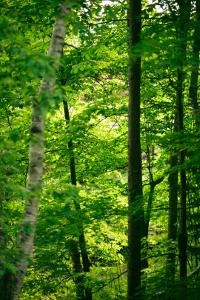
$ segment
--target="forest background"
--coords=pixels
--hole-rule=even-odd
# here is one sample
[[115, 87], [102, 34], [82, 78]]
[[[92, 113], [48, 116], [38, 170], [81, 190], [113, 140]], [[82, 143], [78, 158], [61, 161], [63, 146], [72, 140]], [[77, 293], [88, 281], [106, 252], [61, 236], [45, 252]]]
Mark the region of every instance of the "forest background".
[[199, 128], [199, 83], [198, 79], [200, 39], [200, 2], [185, 0], [159, 0], [152, 2], [135, 0], [125, 1], [80, 1], [68, 2], [31, 0], [26, 2], [19, 0], [2, 0], [0, 6], [0, 62], [1, 66], [0, 77], [0, 235], [0, 299], [88, 299], [199, 299], [200, 285], [198, 273], [200, 269], [199, 260], [200, 253], [199, 238], [199, 183], [200, 173]]

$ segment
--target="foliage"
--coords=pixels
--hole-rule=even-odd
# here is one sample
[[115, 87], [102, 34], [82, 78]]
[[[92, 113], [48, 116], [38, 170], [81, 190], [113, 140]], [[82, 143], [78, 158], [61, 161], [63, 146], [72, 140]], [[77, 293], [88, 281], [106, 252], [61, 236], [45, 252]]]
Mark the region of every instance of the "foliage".
[[[94, 299], [126, 299], [127, 229], [127, 197], [128, 193], [127, 178], [128, 84], [128, 46], [127, 3], [122, 1], [103, 5], [101, 1], [84, 2], [80, 1], [75, 3], [73, 12], [69, 19], [65, 46], [53, 97], [46, 94], [42, 95], [39, 101], [41, 116], [46, 115], [45, 150], [43, 185], [43, 192], [40, 196], [40, 206], [34, 246], [31, 257], [26, 257], [31, 261], [21, 294], [19, 299], [75, 299], [75, 280], [68, 241], [72, 239], [77, 240], [83, 227], [92, 271], [84, 276], [84, 284], [92, 289]], [[163, 177], [163, 181], [156, 185], [153, 193], [148, 244], [142, 255], [148, 257], [149, 267], [143, 271], [143, 298], [147, 299], [157, 292], [169, 289], [166, 280], [166, 268], [168, 248], [167, 232], [168, 228], [168, 172], [183, 168], [187, 172], [187, 195], [188, 273], [196, 268], [199, 263], [199, 130], [195, 125], [195, 121], [188, 94], [191, 72], [195, 64], [192, 55], [195, 9], [192, 8], [184, 65], [184, 130], [181, 135], [173, 132], [173, 128], [178, 80], [177, 71], [180, 67], [180, 45], [177, 36], [178, 1], [163, 1], [156, 2], [163, 8], [160, 12], [155, 4], [143, 3], [141, 44], [137, 45], [142, 54], [141, 119], [141, 134], [143, 165], [143, 198], [145, 211], [147, 215], [151, 182]], [[56, 60], [46, 56], [54, 21], [56, 17], [55, 11], [58, 1], [39, 1], [33, 0], [26, 3], [14, 0], [1, 2], [0, 33], [1, 40], [0, 47], [1, 54], [0, 61], [0, 123], [1, 127], [0, 144], [0, 197], [3, 204], [0, 210], [0, 224], [3, 229], [6, 247], [0, 250], [1, 264], [0, 277], [6, 271], [16, 272], [13, 261], [22, 257], [17, 245], [21, 221], [23, 217], [24, 200], [28, 199], [30, 191], [27, 191], [28, 161], [29, 143], [33, 138], [29, 132], [32, 107], [43, 75], [47, 81], [56, 73], [52, 64]], [[67, 145], [72, 139], [77, 179], [77, 187], [71, 185], [69, 162], [72, 154]], [[186, 152], [185, 162], [171, 170], [169, 162], [170, 154], [182, 150]], [[178, 275], [179, 267], [177, 246], [175, 243], [176, 261], [176, 282], [173, 290], [175, 299], [181, 299], [184, 289], [180, 284]], [[188, 278], [187, 289], [191, 299], [198, 299], [199, 283], [198, 277]], [[70, 114], [70, 123], [64, 119], [63, 100], [67, 100]], [[74, 200], [80, 205], [81, 210], [76, 210]], [[137, 54], [138, 49], [133, 49], [133, 56]], [[30, 234], [29, 227], [26, 234]]]

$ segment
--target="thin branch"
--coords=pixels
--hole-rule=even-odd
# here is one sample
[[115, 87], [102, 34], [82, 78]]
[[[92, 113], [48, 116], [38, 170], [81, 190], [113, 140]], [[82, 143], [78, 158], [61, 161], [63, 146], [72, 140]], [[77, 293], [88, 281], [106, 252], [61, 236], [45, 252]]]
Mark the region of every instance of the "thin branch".
[[130, 19], [113, 19], [108, 21], [96, 23], [88, 23], [89, 26], [94, 26], [98, 25], [105, 24], [113, 22], [123, 21], [127, 21]]
[[65, 43], [64, 42], [64, 46], [67, 46], [72, 47], [76, 49], [80, 49], [79, 48], [71, 44]]
[[199, 273], [200, 271], [200, 264], [197, 268], [187, 275], [187, 277], [191, 277]]

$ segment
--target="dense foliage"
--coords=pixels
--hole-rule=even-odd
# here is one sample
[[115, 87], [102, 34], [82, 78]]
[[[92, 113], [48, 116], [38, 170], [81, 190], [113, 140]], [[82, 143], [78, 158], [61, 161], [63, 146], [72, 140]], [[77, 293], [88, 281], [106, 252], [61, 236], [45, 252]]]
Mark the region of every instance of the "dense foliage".
[[[98, 1], [86, 2], [76, 1], [66, 21], [68, 25], [63, 53], [57, 74], [55, 68], [56, 58], [47, 56], [53, 25], [56, 18], [59, 1], [32, 1], [3, 0], [0, 5], [0, 143], [0, 278], [7, 272], [16, 273], [15, 261], [25, 256], [30, 263], [19, 299], [75, 299], [79, 288], [83, 287], [92, 294], [92, 299], [127, 299], [127, 213], [138, 214], [137, 207], [128, 207], [127, 167], [128, 145], [127, 139], [128, 123], [129, 14], [127, 1], [102, 2]], [[200, 11], [198, 1], [159, 0], [152, 3], [143, 0], [141, 17], [142, 25], [141, 41], [132, 51], [132, 58], [141, 55], [141, 133], [144, 222], [146, 230], [142, 240], [142, 262], [149, 260], [142, 268], [142, 284], [139, 299], [184, 299], [198, 299], [200, 287], [198, 272], [200, 255], [199, 240], [199, 185], [200, 171], [198, 77], [200, 41]], [[42, 193], [27, 188], [30, 141], [37, 142], [30, 130], [32, 107], [43, 77], [47, 82], [56, 75], [56, 84], [53, 94], [43, 93], [38, 100], [39, 113], [45, 119], [45, 140]], [[24, 255], [18, 247], [19, 234], [23, 217], [24, 203], [32, 193], [37, 193], [40, 202], [32, 256]], [[177, 216], [175, 238], [169, 238], [169, 217], [175, 206], [169, 206], [169, 194], [174, 187], [170, 186], [170, 174], [177, 174]], [[187, 276], [179, 275], [182, 246], [182, 200], [183, 189], [186, 196]], [[87, 251], [90, 263], [89, 272], [84, 269], [81, 252]], [[75, 161], [76, 185], [72, 180], [71, 161]], [[86, 250], [81, 249], [80, 238], [84, 232]], [[75, 266], [75, 253], [80, 260], [80, 266]], [[186, 186], [183, 188], [183, 169], [186, 175]], [[182, 107], [183, 127], [179, 126]], [[27, 224], [26, 231], [29, 235], [33, 231]], [[173, 166], [171, 162], [176, 155], [177, 161]], [[68, 106], [69, 118], [65, 117]], [[179, 122], [178, 131], [175, 125]], [[183, 3], [186, 8], [182, 11]]]

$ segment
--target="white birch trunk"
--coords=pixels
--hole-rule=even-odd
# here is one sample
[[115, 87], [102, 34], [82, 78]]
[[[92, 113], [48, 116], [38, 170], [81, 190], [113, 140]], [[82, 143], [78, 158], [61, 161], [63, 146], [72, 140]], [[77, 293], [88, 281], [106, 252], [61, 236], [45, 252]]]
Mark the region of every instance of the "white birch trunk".
[[[44, 136], [45, 120], [40, 114], [39, 108], [34, 103], [33, 110], [31, 128], [31, 133], [38, 142], [38, 144], [30, 141], [29, 156], [29, 165], [28, 188], [31, 192], [36, 191], [41, 193], [42, 189], [41, 187], [43, 170], [44, 140]], [[38, 206], [39, 200], [37, 196], [32, 196], [25, 202], [24, 217], [22, 223], [22, 229], [20, 235], [18, 247], [22, 249], [22, 253], [25, 254], [30, 255], [33, 244], [38, 211]], [[19, 261], [16, 260], [15, 265], [19, 271], [15, 274], [8, 273], [1, 279], [0, 286], [0, 299], [5, 300], [18, 300], [23, 281], [27, 271], [28, 263], [26, 259], [22, 259]], [[60, 15], [56, 19], [48, 53], [49, 56], [60, 58], [63, 52], [63, 47], [66, 31], [66, 26], [63, 21], [63, 17], [68, 16], [71, 10], [72, 4], [66, 5], [66, 1], [64, 1], [59, 8]], [[52, 76], [51, 81], [47, 82], [43, 79], [37, 96], [45, 92], [52, 93], [56, 82], [56, 78]], [[27, 234], [25, 230], [29, 227], [32, 229], [31, 234]], [[58, 69], [58, 65], [54, 66]]]

